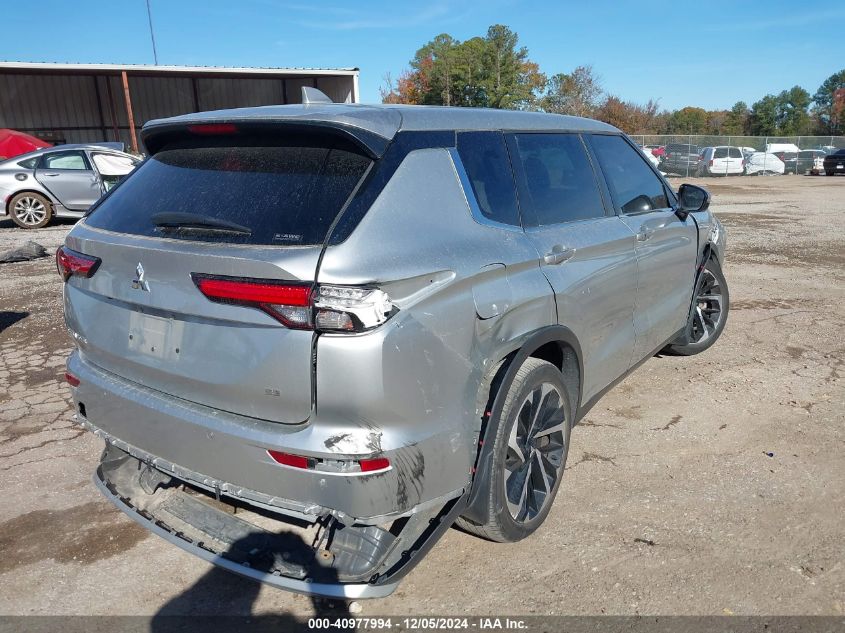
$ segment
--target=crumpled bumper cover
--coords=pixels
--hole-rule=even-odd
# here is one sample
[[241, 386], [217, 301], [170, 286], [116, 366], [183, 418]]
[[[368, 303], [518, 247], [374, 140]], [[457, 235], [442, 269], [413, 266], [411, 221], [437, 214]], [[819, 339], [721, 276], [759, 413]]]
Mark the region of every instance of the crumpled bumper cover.
[[259, 525], [246, 519], [253, 516], [249, 505], [209, 494], [151, 466], [108, 442], [93, 480], [101, 492], [124, 513], [147, 529], [188, 552], [229, 571], [289, 591], [338, 599], [374, 598], [387, 596], [448, 528], [465, 506], [465, 496], [453, 499], [440, 507], [416, 513], [385, 526], [343, 524], [330, 516], [320, 517], [315, 522], [266, 513]]

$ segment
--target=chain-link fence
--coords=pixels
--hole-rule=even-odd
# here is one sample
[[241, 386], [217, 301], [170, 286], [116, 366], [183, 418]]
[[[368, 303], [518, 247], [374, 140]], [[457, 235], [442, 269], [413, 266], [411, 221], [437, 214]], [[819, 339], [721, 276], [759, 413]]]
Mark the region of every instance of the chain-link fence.
[[641, 145], [646, 153], [660, 170], [670, 175], [691, 176], [764, 175], [823, 173], [823, 159], [826, 154], [845, 148], [845, 136], [728, 136], [706, 135], [676, 135], [631, 135], [632, 139]]

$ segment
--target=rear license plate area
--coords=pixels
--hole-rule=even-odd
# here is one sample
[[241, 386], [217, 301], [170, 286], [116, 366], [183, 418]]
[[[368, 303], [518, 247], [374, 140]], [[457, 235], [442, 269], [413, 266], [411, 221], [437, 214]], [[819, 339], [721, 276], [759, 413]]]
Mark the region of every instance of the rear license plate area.
[[178, 360], [182, 351], [183, 322], [172, 319], [150, 315], [139, 312], [132, 312], [130, 316], [128, 339], [128, 350], [140, 355], [157, 359], [173, 361]]

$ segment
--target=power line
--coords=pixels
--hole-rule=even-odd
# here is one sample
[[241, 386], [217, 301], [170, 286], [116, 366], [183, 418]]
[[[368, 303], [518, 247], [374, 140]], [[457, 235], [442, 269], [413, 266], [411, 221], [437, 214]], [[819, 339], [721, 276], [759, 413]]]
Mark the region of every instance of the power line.
[[155, 40], [154, 36], [153, 25], [151, 15], [150, 4], [150, 0], [146, 0], [146, 4], [148, 16], [150, 35], [151, 39], [155, 65], [158, 65], [158, 60]]

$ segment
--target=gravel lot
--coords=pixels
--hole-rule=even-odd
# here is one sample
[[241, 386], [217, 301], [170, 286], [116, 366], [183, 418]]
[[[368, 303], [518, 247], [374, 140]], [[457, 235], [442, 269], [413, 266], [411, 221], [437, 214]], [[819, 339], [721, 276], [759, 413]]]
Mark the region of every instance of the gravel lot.
[[[533, 537], [514, 545], [491, 544], [452, 529], [390, 598], [363, 603], [363, 614], [845, 614], [845, 422], [842, 374], [845, 355], [845, 228], [845, 178], [784, 176], [703, 181], [713, 194], [713, 207], [727, 227], [732, 310], [724, 336], [711, 350], [695, 358], [654, 357], [603, 399], [573, 434], [566, 478], [547, 522]], [[312, 614], [312, 600], [263, 587], [215, 569], [147, 533], [101, 499], [90, 480], [102, 443], [72, 426], [67, 388], [60, 379], [70, 344], [61, 321], [61, 284], [51, 257], [32, 262], [0, 265], [0, 614]], [[33, 238], [54, 252], [71, 224], [26, 233], [0, 221], [0, 251]]]

